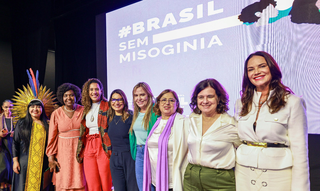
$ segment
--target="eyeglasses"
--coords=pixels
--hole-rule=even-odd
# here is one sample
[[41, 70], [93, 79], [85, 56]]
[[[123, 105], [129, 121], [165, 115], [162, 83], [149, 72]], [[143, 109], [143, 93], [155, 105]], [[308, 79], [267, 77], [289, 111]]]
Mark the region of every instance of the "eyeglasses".
[[123, 99], [121, 98], [117, 99], [113, 98], [112, 97], [111, 102], [114, 103], [118, 101], [119, 103], [123, 103]]
[[161, 100], [160, 101], [161, 104], [167, 104], [165, 103], [169, 102], [169, 104], [173, 104], [177, 101], [174, 99], [167, 99], [165, 98]]

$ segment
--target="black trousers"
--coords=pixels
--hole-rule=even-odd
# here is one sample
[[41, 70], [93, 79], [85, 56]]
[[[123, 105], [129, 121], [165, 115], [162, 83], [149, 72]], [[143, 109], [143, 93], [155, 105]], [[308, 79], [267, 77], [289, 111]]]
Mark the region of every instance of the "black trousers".
[[131, 150], [126, 151], [122, 151], [112, 150], [112, 154], [110, 160], [110, 166], [111, 174], [115, 191], [139, 191], [137, 184], [135, 173], [135, 162], [132, 157], [130, 151]]

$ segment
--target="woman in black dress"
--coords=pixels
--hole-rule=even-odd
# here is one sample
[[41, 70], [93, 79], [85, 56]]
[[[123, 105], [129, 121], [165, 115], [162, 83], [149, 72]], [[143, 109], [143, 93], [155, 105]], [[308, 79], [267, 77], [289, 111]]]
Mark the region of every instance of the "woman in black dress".
[[48, 124], [48, 117], [46, 116], [43, 104], [39, 99], [34, 99], [28, 104], [26, 117], [18, 121], [16, 125], [13, 141], [13, 145], [12, 149], [13, 153], [13, 170], [14, 172], [12, 188], [13, 191], [36, 190], [36, 191], [45, 190], [48, 188], [51, 181], [50, 175], [50, 171], [46, 169], [48, 169], [48, 159], [45, 154], [47, 142], [47, 137], [49, 125]]
[[12, 101], [10, 100], [5, 100], [2, 104], [3, 113], [1, 114], [0, 115], [0, 189], [3, 190], [9, 190], [11, 185], [13, 172], [12, 167], [12, 138], [14, 130], [12, 120], [12, 113], [11, 111], [13, 107]]

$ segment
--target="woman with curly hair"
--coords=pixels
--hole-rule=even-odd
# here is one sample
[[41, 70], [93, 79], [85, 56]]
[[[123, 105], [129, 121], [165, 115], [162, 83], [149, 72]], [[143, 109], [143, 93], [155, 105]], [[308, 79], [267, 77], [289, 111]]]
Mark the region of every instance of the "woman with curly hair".
[[235, 107], [235, 117], [238, 121], [239, 136], [243, 143], [237, 150], [236, 180], [237, 186], [237, 191], [265, 190], [280, 191], [306, 191], [310, 190], [309, 178], [307, 126], [306, 111], [305, 103], [303, 99], [294, 95], [292, 91], [281, 82], [282, 74], [278, 65], [271, 55], [263, 51], [259, 51], [249, 55], [245, 62], [243, 79], [242, 84], [242, 92], [241, 99], [237, 100]]
[[184, 178], [184, 191], [190, 191], [217, 190], [231, 191], [235, 191], [235, 178], [233, 169], [235, 166], [235, 146], [239, 145], [240, 143], [234, 118], [227, 114], [229, 101], [227, 92], [226, 92], [221, 84], [216, 79], [205, 79], [197, 84], [193, 92], [190, 105], [193, 112], [189, 117], [190, 119], [189, 133], [187, 139], [189, 152], [188, 153], [188, 161], [189, 163], [185, 171]]
[[93, 78], [84, 83], [82, 90], [82, 97], [81, 101], [84, 107], [84, 109], [80, 127], [80, 137], [78, 143], [76, 158], [79, 163], [83, 162], [85, 174], [89, 191], [111, 191], [112, 183], [110, 168], [111, 143], [108, 135], [107, 112], [109, 108], [107, 100], [104, 96], [103, 87], [102, 83], [97, 78]]
[[83, 165], [78, 163], [75, 156], [76, 154], [77, 145], [80, 133], [80, 124], [84, 107], [76, 103], [81, 99], [81, 92], [80, 88], [73, 84], [69, 83], [64, 83], [58, 87], [57, 94], [57, 99], [63, 105], [52, 113], [50, 121], [47, 150], [46, 151], [49, 161], [50, 172], [54, 171], [53, 179], [53, 183], [56, 187], [56, 190], [85, 190], [85, 181], [83, 171]]
[[134, 112], [133, 117], [132, 124], [129, 131], [129, 136], [131, 153], [132, 157], [135, 161], [135, 165], [136, 177], [139, 190], [142, 191], [143, 189], [143, 175], [145, 144], [147, 138], [152, 128], [158, 117], [153, 111], [154, 99], [151, 89], [147, 83], [143, 82], [139, 82], [139, 83], [135, 85], [132, 92], [133, 96], [133, 100]]

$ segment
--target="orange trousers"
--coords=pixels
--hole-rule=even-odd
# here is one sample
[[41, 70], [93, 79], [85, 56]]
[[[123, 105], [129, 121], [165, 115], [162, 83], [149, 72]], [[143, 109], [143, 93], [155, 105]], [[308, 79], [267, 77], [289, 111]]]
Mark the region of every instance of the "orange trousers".
[[87, 139], [85, 147], [84, 156], [84, 170], [87, 183], [88, 191], [111, 191], [112, 187], [112, 181], [110, 167], [110, 162], [106, 155], [105, 151], [103, 150], [102, 145], [101, 139], [99, 134], [95, 134], [93, 135], [87, 135]]

